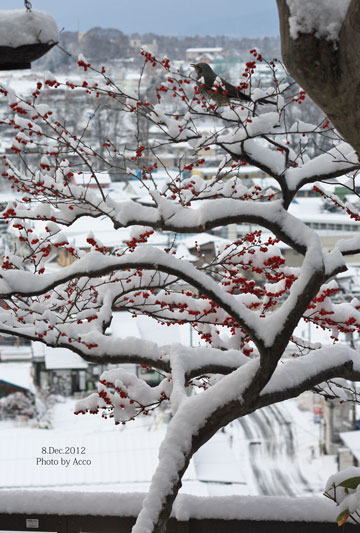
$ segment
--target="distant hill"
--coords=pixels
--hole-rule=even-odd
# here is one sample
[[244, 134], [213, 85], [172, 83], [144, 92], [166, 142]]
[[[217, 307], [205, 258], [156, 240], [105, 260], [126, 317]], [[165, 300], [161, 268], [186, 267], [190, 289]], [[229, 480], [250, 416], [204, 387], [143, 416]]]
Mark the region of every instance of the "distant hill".
[[246, 59], [249, 55], [249, 50], [255, 47], [259, 48], [265, 57], [280, 57], [280, 37], [247, 38], [231, 36], [188, 36], [180, 37], [160, 35], [150, 33], [144, 34], [135, 34], [127, 35], [116, 29], [95, 27], [86, 32], [61, 32], [60, 47], [55, 47], [46, 55], [34, 64], [39, 67], [55, 71], [66, 71], [73, 64], [73, 60], [81, 53], [94, 64], [102, 64], [117, 61], [125, 61], [138, 56], [139, 42], [142, 46], [151, 43], [157, 50], [157, 54], [168, 57], [174, 60], [184, 60], [187, 48], [202, 48], [223, 47], [225, 56]]

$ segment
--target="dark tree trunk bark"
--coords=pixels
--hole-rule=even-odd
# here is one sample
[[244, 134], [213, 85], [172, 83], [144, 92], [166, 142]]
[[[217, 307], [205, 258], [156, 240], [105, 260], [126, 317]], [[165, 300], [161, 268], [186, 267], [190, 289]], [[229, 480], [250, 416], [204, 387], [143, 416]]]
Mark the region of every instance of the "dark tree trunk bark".
[[352, 0], [339, 35], [339, 41], [336, 43], [317, 37], [313, 34], [299, 34], [298, 38], [294, 39], [290, 36], [289, 21], [290, 12], [286, 0], [277, 0], [280, 23], [282, 54], [284, 63], [290, 74], [329, 118], [344, 139], [360, 154], [360, 52], [360, 1]]

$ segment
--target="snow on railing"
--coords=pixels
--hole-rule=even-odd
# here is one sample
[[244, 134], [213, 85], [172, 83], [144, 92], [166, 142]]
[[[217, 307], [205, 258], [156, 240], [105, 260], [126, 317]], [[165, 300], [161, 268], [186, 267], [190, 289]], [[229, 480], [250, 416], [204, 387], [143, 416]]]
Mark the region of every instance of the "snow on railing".
[[[192, 495], [180, 494], [174, 504], [172, 516], [179, 521], [186, 521], [190, 519], [252, 520], [320, 522], [336, 522], [336, 506], [322, 497], [315, 496], [294, 498], [273, 496], [237, 496], [215, 497], [197, 497]], [[31, 513], [61, 515], [124, 516], [138, 516], [145, 493], [127, 493], [91, 492], [27, 490], [0, 490], [0, 514], [27, 514]]]

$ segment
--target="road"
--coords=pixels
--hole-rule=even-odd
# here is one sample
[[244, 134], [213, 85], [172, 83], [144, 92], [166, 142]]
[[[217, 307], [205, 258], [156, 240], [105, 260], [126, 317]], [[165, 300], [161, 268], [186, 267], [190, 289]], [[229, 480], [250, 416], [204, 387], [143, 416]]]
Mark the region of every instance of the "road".
[[[247, 455], [250, 470], [253, 478], [252, 482], [257, 488], [258, 494], [267, 495], [281, 495], [294, 496], [307, 495], [318, 490], [308, 480], [302, 472], [303, 455], [299, 454], [296, 424], [289, 411], [281, 405], [272, 405], [264, 408], [236, 421], [242, 434], [243, 450]], [[234, 440], [234, 447], [237, 441]]]

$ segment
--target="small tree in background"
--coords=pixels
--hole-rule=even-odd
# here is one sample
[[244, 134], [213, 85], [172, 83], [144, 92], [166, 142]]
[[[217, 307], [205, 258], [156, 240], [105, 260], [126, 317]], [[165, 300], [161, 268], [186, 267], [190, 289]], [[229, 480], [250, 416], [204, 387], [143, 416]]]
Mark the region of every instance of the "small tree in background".
[[16, 392], [4, 397], [0, 399], [0, 419], [23, 419], [27, 420], [30, 419], [35, 418], [37, 413], [34, 398], [32, 398], [30, 394], [27, 394], [23, 392]]
[[[267, 64], [273, 81], [266, 89], [255, 85], [253, 73], [264, 58], [254, 49], [254, 60], [247, 64], [240, 89], [249, 93], [253, 101], [243, 105], [236, 101], [219, 108], [201, 90], [191, 76], [180, 73], [166, 58], [160, 61], [144, 50], [145, 67], [155, 72], [159, 83], [153, 88], [156, 105], [152, 103], [142, 74], [136, 94], [127, 92], [107, 76], [105, 68], [98, 72], [82, 57], [79, 61], [83, 80], [62, 83], [50, 75], [35, 88], [31, 98], [22, 98], [3, 88], [12, 112], [2, 125], [15, 128], [11, 157], [4, 157], [3, 176], [18, 194], [17, 200], [7, 206], [1, 215], [18, 237], [2, 262], [0, 284], [2, 302], [0, 331], [56, 347], [66, 347], [92, 363], [134, 363], [157, 369], [164, 377], [155, 389], [119, 367], [102, 373], [97, 392], [77, 404], [76, 412], [104, 410], [119, 425], [168, 402], [173, 415], [160, 451], [159, 464], [133, 532], [163, 532], [191, 456], [223, 426], [262, 407], [294, 397], [309, 389], [330, 394], [325, 381], [360, 378], [359, 353], [337, 340], [338, 334], [360, 331], [360, 304], [356, 299], [343, 304], [336, 301], [338, 289], [334, 276], [346, 270], [345, 257], [360, 250], [359, 238], [338, 241], [333, 250], [324, 250], [317, 233], [289, 213], [289, 206], [303, 186], [313, 184], [316, 192], [332, 200], [356, 222], [360, 216], [353, 204], [345, 204], [326, 191], [326, 184], [337, 177], [354, 195], [359, 164], [354, 149], [338, 136], [327, 119], [315, 125], [297, 120], [290, 126], [286, 116], [289, 109], [301, 105], [306, 93], [294, 89], [277, 59]], [[121, 109], [128, 127], [124, 142], [118, 146], [111, 137], [105, 137], [100, 151], [91, 145], [91, 119], [82, 131], [71, 131], [57, 117], [57, 109], [42, 103], [47, 89], [82, 93], [109, 108]], [[115, 310], [146, 315], [167, 326], [178, 324], [192, 328], [202, 339], [202, 346], [160, 345], [139, 339], [108, 337], [107, 332]], [[194, 264], [183, 259], [177, 250], [179, 235], [203, 233], [232, 225], [239, 226], [238, 237], [219, 248], [209, 262]], [[65, 229], [84, 217], [108, 217], [116, 230], [129, 227], [129, 238], [110, 250], [90, 231], [88, 237], [88, 254], [68, 242]], [[123, 173], [139, 181], [148, 194], [147, 201], [119, 200], [100, 186], [98, 170]], [[323, 348], [293, 336], [301, 319], [331, 332], [330, 344]], [[180, 145], [185, 146], [176, 171], [160, 184], [156, 177], [158, 168], [167, 171], [161, 156]], [[241, 168], [250, 163], [273, 178], [275, 186], [243, 182]], [[54, 250], [62, 250], [72, 257], [73, 264], [55, 272], [47, 270], [47, 260]], [[207, 180], [192, 171], [206, 169], [210, 148], [222, 154], [217, 173]], [[323, 135], [331, 138], [331, 149], [311, 159], [306, 150]], [[302, 257], [298, 268], [288, 266], [280, 250], [281, 242]], [[150, 244], [158, 232], [167, 232], [170, 244], [165, 248]], [[85, 186], [74, 185], [75, 174], [83, 178]], [[212, 91], [224, 91], [218, 79]], [[143, 124], [148, 123], [150, 135], [143, 135]], [[259, 105], [264, 97], [274, 105]], [[341, 389], [331, 386], [333, 397]]]

